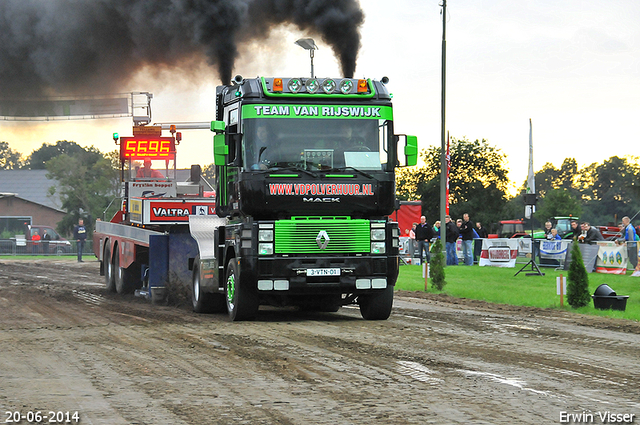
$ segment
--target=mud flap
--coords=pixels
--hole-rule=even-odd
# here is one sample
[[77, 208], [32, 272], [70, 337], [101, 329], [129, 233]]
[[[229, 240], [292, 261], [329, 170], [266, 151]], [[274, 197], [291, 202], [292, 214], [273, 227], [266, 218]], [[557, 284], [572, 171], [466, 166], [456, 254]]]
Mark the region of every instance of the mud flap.
[[191, 235], [196, 241], [198, 245], [199, 254], [201, 260], [207, 260], [214, 259], [216, 250], [215, 229], [226, 224], [226, 219], [215, 216], [205, 216], [189, 215], [189, 228]]
[[150, 235], [149, 238], [149, 291], [153, 303], [163, 303], [166, 297], [165, 285], [169, 276], [169, 235]]

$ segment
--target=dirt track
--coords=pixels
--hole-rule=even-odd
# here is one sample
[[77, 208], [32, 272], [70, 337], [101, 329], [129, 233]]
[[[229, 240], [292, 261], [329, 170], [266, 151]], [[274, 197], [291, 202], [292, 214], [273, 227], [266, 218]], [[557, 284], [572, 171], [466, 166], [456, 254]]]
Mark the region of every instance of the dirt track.
[[9, 411], [30, 412], [77, 411], [83, 424], [530, 424], [559, 424], [563, 414], [593, 413], [593, 423], [603, 423], [597, 412], [635, 415], [634, 423], [640, 423], [640, 324], [529, 308], [515, 308], [409, 293], [397, 293], [391, 319], [380, 322], [363, 321], [357, 308], [343, 308], [337, 313], [310, 314], [290, 310], [262, 309], [257, 322], [231, 323], [223, 315], [198, 315], [181, 306], [156, 306], [135, 297], [106, 294], [97, 262], [44, 261], [36, 263], [1, 259], [0, 264], [0, 410], [6, 423]]

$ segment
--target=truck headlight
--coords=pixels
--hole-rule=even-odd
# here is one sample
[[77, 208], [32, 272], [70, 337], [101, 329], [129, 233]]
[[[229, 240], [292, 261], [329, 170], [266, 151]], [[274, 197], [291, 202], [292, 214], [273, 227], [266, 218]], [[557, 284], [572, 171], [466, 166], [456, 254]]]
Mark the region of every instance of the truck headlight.
[[384, 242], [371, 242], [371, 253], [374, 254], [385, 254], [386, 252], [386, 247]]
[[371, 240], [378, 241], [384, 241], [386, 236], [384, 227], [381, 229], [371, 229]]
[[274, 239], [274, 233], [272, 229], [260, 229], [258, 233], [258, 238], [259, 242], [272, 242]]
[[274, 250], [273, 245], [273, 243], [259, 243], [258, 245], [258, 249], [259, 255], [273, 255]]

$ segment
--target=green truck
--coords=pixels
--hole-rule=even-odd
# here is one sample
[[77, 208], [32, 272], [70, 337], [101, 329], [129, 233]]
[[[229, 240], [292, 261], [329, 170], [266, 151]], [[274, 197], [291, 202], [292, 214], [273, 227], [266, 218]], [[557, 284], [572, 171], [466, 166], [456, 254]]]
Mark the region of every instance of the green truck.
[[256, 317], [260, 305], [293, 306], [315, 311], [336, 311], [343, 305], [358, 304], [364, 320], [386, 320], [392, 311], [394, 286], [399, 272], [399, 227], [387, 218], [397, 207], [395, 192], [395, 168], [417, 164], [417, 137], [395, 134], [391, 97], [385, 85], [389, 80], [338, 78], [244, 78], [237, 76], [231, 84], [217, 87], [217, 117], [212, 123], [215, 168], [216, 215], [190, 217], [189, 229], [198, 246], [198, 256], [191, 262], [193, 307], [196, 312], [227, 311], [232, 320], [250, 320]]

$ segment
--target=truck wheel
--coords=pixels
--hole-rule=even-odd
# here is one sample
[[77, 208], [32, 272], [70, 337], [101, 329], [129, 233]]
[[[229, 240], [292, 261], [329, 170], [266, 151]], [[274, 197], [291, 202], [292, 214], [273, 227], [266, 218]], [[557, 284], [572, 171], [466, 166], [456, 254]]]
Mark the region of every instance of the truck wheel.
[[204, 292], [200, 285], [200, 274], [199, 257], [195, 257], [192, 279], [192, 303], [194, 312], [199, 313], [217, 313], [225, 311], [225, 297], [221, 294]]
[[114, 269], [111, 256], [111, 249], [108, 243], [104, 250], [103, 260], [105, 275], [105, 280], [107, 292], [116, 292]]
[[394, 292], [394, 287], [388, 285], [386, 289], [367, 294], [365, 294], [358, 296], [358, 303], [360, 307], [361, 316], [366, 320], [386, 320], [390, 315], [392, 309]]
[[240, 283], [238, 278], [237, 267], [235, 258], [231, 258], [227, 265], [225, 291], [227, 308], [230, 319], [234, 321], [253, 320], [257, 314], [259, 306], [258, 298], [256, 293]]
[[115, 282], [116, 292], [119, 294], [124, 294], [129, 293], [133, 291], [132, 279], [129, 272], [126, 268], [120, 267], [120, 262], [118, 252], [114, 257], [113, 264], [113, 268], [115, 275]]

